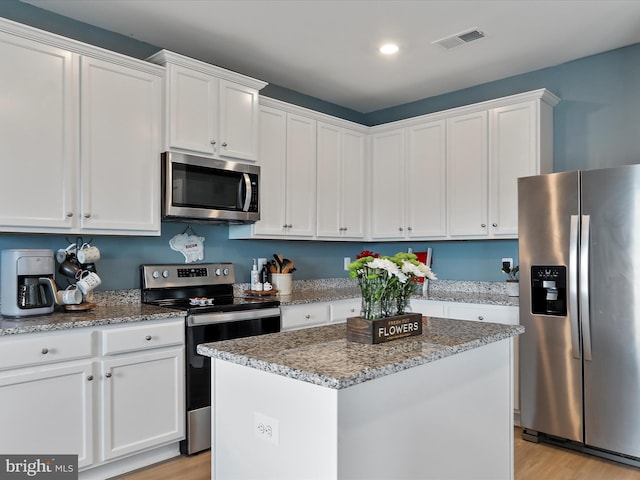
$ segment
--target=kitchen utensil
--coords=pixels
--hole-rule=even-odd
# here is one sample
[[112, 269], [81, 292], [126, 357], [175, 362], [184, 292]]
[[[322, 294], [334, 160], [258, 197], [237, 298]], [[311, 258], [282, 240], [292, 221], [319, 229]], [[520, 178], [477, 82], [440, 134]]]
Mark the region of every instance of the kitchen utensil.
[[82, 271], [76, 284], [84, 296], [101, 284], [101, 279], [96, 273], [87, 271]]

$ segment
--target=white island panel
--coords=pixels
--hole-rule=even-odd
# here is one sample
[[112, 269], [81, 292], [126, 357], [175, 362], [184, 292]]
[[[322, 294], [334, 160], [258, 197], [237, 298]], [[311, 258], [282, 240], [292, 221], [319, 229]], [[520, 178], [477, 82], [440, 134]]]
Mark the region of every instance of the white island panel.
[[[512, 366], [512, 342], [510, 338], [342, 389], [329, 388], [215, 358], [213, 430], [215, 434], [212, 459], [213, 480], [251, 479], [298, 480], [302, 479], [349, 480], [503, 479], [513, 479]], [[257, 434], [256, 413], [272, 423], [272, 435], [277, 435], [277, 441]], [[416, 343], [398, 343], [397, 348], [413, 348]]]

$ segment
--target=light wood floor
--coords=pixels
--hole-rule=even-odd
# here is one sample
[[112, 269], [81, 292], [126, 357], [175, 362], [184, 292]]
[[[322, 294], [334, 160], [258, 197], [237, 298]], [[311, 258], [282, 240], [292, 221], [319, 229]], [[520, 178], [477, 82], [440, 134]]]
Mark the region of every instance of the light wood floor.
[[[545, 444], [536, 444], [522, 440], [520, 428], [515, 429], [515, 480], [640, 480], [640, 469], [635, 468], [604, 460]], [[193, 480], [210, 480], [210, 452], [205, 452], [192, 457], [180, 457], [162, 463], [118, 478], [118, 480], [174, 480], [178, 479]]]

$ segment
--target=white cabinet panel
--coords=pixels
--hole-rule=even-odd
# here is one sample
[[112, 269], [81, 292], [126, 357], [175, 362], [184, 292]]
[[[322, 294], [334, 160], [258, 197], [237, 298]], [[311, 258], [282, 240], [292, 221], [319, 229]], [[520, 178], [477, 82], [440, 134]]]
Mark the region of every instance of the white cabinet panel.
[[364, 238], [364, 207], [365, 163], [364, 134], [323, 122], [318, 122], [317, 155], [317, 237], [322, 238]]
[[184, 348], [170, 348], [141, 354], [117, 356], [102, 362], [102, 389], [101, 430], [104, 436], [101, 460], [107, 460], [184, 437]]
[[83, 231], [105, 233], [113, 231], [160, 233], [160, 155], [161, 77], [99, 60], [84, 57], [81, 61], [81, 226]]
[[93, 463], [93, 401], [95, 380], [92, 361], [81, 361], [56, 363], [49, 365], [0, 373], [0, 429], [3, 433], [0, 437], [0, 450], [4, 454], [29, 454], [40, 455], [45, 453], [78, 454], [78, 467], [82, 468]]
[[258, 91], [253, 88], [220, 79], [220, 150], [220, 156], [254, 161], [258, 160]]
[[405, 235], [405, 197], [404, 193], [405, 181], [405, 129], [397, 129], [391, 131], [375, 134], [371, 138], [372, 145], [371, 160], [371, 189], [370, 193], [371, 203], [371, 237], [375, 239], [402, 239]]
[[77, 151], [75, 145], [77, 134], [77, 99], [74, 74], [78, 59], [76, 55], [58, 48], [0, 33], [0, 55], [5, 66], [0, 77], [0, 90], [2, 97], [0, 112], [0, 160], [2, 164], [2, 173], [0, 177], [0, 231], [38, 231], [54, 228], [63, 230], [71, 228], [72, 219], [66, 215], [74, 211], [77, 176]]
[[330, 304], [330, 321], [333, 323], [339, 323], [346, 322], [346, 318], [359, 316], [361, 308], [361, 298], [352, 298], [354, 299], [349, 299], [333, 301]]
[[330, 323], [329, 302], [315, 302], [313, 303], [294, 305], [289, 305], [281, 307], [281, 330], [284, 331], [323, 325]]
[[487, 115], [486, 111], [469, 114], [447, 119], [447, 190], [448, 230], [451, 237], [462, 236], [483, 236], [487, 234], [487, 177], [488, 173], [487, 132]]

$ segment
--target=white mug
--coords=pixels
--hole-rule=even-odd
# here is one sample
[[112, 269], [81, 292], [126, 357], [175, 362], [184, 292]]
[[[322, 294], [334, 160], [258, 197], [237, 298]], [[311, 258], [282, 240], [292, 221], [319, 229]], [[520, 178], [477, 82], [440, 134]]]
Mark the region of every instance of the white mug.
[[62, 263], [67, 260], [70, 260], [74, 249], [76, 248], [76, 244], [74, 243], [69, 245], [66, 249], [59, 249], [56, 253], [56, 258], [57, 262], [61, 264]]
[[84, 264], [94, 263], [100, 259], [100, 252], [98, 248], [94, 246], [87, 244], [83, 244], [81, 248], [77, 252], [76, 256], [79, 263]]
[[96, 273], [85, 270], [80, 273], [78, 280], [76, 284], [82, 293], [82, 294], [87, 295], [91, 291], [101, 284], [101, 279]]
[[63, 305], [77, 305], [82, 303], [82, 292], [78, 289], [76, 285], [71, 285], [64, 290], [56, 291], [57, 303]]

